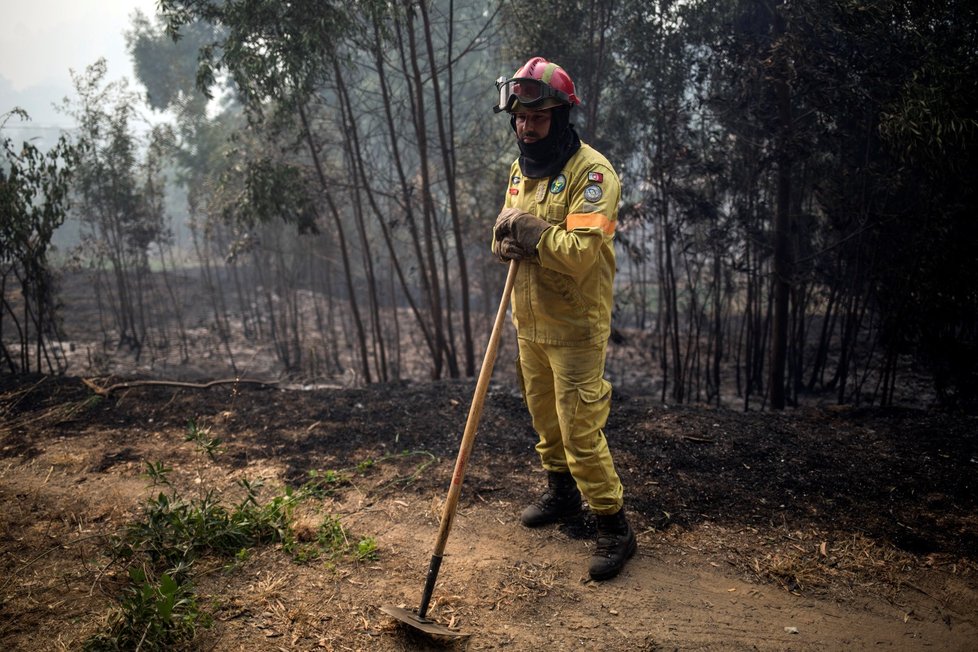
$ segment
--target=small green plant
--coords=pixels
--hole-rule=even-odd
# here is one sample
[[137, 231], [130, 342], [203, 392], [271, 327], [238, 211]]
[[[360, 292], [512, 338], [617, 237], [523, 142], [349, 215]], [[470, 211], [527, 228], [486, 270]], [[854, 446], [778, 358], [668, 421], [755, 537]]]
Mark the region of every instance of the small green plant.
[[358, 542], [353, 552], [354, 557], [358, 562], [373, 561], [379, 558], [376, 540], [372, 537], [366, 537]]
[[131, 567], [129, 571], [130, 583], [125, 590], [118, 609], [111, 614], [107, 630], [87, 640], [82, 649], [91, 652], [101, 652], [131, 650], [168, 650], [188, 643], [195, 638], [197, 625], [210, 626], [211, 618], [199, 608], [192, 585], [185, 579], [165, 573], [159, 575], [140, 567]]
[[220, 451], [222, 440], [215, 437], [210, 437], [210, 432], [209, 428], [199, 427], [195, 420], [191, 419], [188, 423], [188, 431], [184, 441], [195, 443], [200, 451], [205, 453], [212, 462], [216, 461], [217, 455]]
[[[267, 500], [261, 500], [262, 479], [237, 481], [245, 496], [235, 504], [226, 504], [219, 492], [202, 485], [194, 498], [185, 497], [171, 479], [172, 469], [161, 462], [146, 462], [146, 477], [161, 491], [144, 501], [140, 515], [114, 540], [110, 552], [129, 566], [129, 582], [109, 618], [107, 630], [87, 640], [85, 650], [166, 650], [189, 646], [196, 636], [197, 627], [210, 625], [210, 616], [198, 605], [193, 583], [195, 563], [205, 556], [227, 559], [226, 571], [247, 559], [253, 546], [277, 542], [299, 563], [326, 558], [329, 564], [345, 555], [359, 562], [378, 558], [376, 540], [366, 537], [353, 544], [338, 518], [326, 515], [317, 529], [314, 542], [298, 544], [293, 524], [295, 507], [303, 500], [331, 494], [337, 488], [351, 483], [348, 474], [335, 471], [312, 471], [308, 482], [295, 491], [289, 486]], [[202, 454], [198, 460], [198, 478], [203, 478], [205, 457], [214, 463], [221, 450], [221, 440], [190, 419], [185, 441], [193, 443]], [[372, 459], [357, 464], [356, 472], [362, 474], [374, 465]]]
[[146, 474], [152, 482], [153, 486], [162, 485], [170, 486], [168, 474], [172, 469], [165, 466], [164, 462], [155, 462], [157, 463], [146, 462], [147, 470]]
[[302, 487], [303, 491], [315, 497], [320, 498], [326, 497], [334, 494], [336, 489], [350, 484], [350, 478], [341, 472], [330, 470], [311, 470], [308, 474], [309, 480]]
[[[202, 488], [199, 497], [185, 498], [170, 480], [171, 469], [161, 462], [146, 462], [146, 474], [153, 486], [161, 486], [165, 489], [144, 502], [140, 516], [113, 541], [111, 554], [129, 565], [129, 583], [109, 618], [108, 629], [85, 642], [86, 650], [164, 650], [188, 644], [196, 636], [196, 627], [210, 625], [210, 618], [197, 604], [192, 578], [195, 561], [206, 555], [228, 558], [237, 564], [247, 558], [249, 549], [257, 544], [288, 540], [291, 536], [292, 511], [299, 497], [289, 488], [264, 504], [257, 496], [263, 482], [242, 480], [238, 483], [245, 491], [245, 498], [237, 505], [226, 506], [217, 491]], [[186, 441], [192, 442], [213, 462], [220, 450], [220, 441], [190, 420]]]
[[301, 544], [293, 541], [285, 547], [296, 563], [306, 563], [312, 561], [324, 559], [334, 561], [344, 556], [348, 556], [359, 562], [378, 559], [376, 540], [370, 537], [352, 543], [348, 532], [342, 525], [338, 518], [326, 514], [317, 530], [315, 542]]
[[345, 530], [338, 518], [327, 515], [324, 519], [318, 530], [317, 537], [317, 541], [322, 548], [341, 554], [348, 547], [348, 541]]
[[357, 464], [356, 469], [358, 473], [362, 474], [374, 466], [374, 460], [370, 459], [361, 461]]

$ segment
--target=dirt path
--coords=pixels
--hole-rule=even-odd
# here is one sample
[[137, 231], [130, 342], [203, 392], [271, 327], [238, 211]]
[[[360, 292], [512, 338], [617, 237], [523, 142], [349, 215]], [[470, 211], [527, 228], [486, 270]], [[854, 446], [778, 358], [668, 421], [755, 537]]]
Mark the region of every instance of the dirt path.
[[[907, 417], [832, 416], [814, 420], [800, 414], [778, 419], [692, 408], [676, 415], [632, 398], [618, 418], [617, 430], [632, 433], [619, 447], [640, 540], [639, 553], [616, 580], [596, 584], [585, 577], [591, 541], [588, 522], [528, 531], [516, 520], [524, 500], [540, 483], [517, 404], [508, 394], [494, 393], [487, 404], [486, 429], [473, 457], [429, 615], [471, 636], [450, 646], [411, 635], [378, 610], [383, 604], [417, 607], [470, 387], [463, 383], [327, 392], [188, 392], [154, 388], [91, 404], [81, 383], [5, 387], [0, 432], [0, 571], [0, 649], [76, 649], [103, 625], [121, 583], [120, 568], [104, 558], [106, 535], [120, 531], [155, 491], [142, 475], [144, 461], [166, 460], [175, 486], [190, 494], [212, 487], [233, 496], [236, 479], [264, 477], [269, 490], [302, 477], [311, 469], [349, 469], [368, 459], [370, 467], [323, 500], [307, 501], [296, 515], [297, 530], [307, 529], [325, 514], [338, 516], [351, 536], [374, 536], [380, 556], [360, 564], [348, 559], [299, 563], [279, 546], [259, 546], [237, 561], [207, 560], [196, 587], [215, 624], [199, 631], [193, 649], [210, 650], [617, 650], [973, 650], [978, 639], [978, 576], [971, 541], [976, 531], [970, 483], [974, 470], [972, 421], [928, 449], [883, 450], [880, 441], [894, 442], [887, 426], [907, 427]], [[827, 455], [821, 447], [838, 430], [873, 454], [837, 450], [819, 478], [835, 477], [824, 508], [806, 520], [810, 505], [793, 513], [786, 497], [805, 495], [796, 483], [753, 475], [768, 457]], [[941, 481], [867, 475], [859, 460], [920, 467], [922, 453], [942, 460]], [[225, 441], [217, 462], [205, 461], [183, 437], [188, 417], [202, 419]], [[899, 524], [915, 532], [915, 549], [893, 545], [879, 496], [901, 495]], [[929, 427], [947, 433], [949, 425], [918, 414], [911, 434], [921, 443]], [[730, 442], [743, 456], [717, 449], [747, 423], [755, 435]], [[786, 502], [757, 519], [755, 507], [781, 495]], [[831, 477], [838, 460], [856, 460], [857, 468]], [[925, 542], [919, 537], [930, 521], [944, 526]], [[707, 495], [699, 471], [714, 479], [716, 493]], [[965, 458], [947, 453], [952, 445], [966, 446]], [[783, 449], [774, 442], [784, 438], [790, 422], [792, 437]], [[873, 430], [874, 437], [853, 437], [858, 429]], [[638, 435], [654, 432], [655, 446]], [[904, 480], [918, 489], [904, 493]], [[840, 477], [854, 487], [843, 492]]]
[[[460, 519], [442, 570], [436, 613], [445, 623], [455, 616], [461, 629], [474, 634], [468, 649], [643, 650], [673, 649], [758, 650], [928, 649], [971, 650], [978, 634], [973, 622], [960, 622], [965, 615], [948, 610], [944, 605], [953, 595], [946, 589], [938, 599], [908, 590], [891, 602], [867, 595], [846, 602], [793, 595], [774, 587], [745, 582], [721, 558], [707, 551], [664, 541], [657, 531], [640, 535], [640, 552], [620, 578], [603, 584], [587, 581], [585, 568], [589, 545], [553, 528], [530, 532], [517, 525], [515, 505], [499, 503], [470, 508]], [[365, 528], [383, 532], [382, 548], [399, 551], [380, 578], [368, 575], [364, 582], [385, 588], [375, 593], [378, 605], [386, 599], [413, 608], [420, 595], [427, 552], [423, 543], [436, 535], [434, 521], [414, 525], [411, 512], [424, 505], [410, 505], [364, 519]], [[691, 532], [690, 541], [700, 538]]]

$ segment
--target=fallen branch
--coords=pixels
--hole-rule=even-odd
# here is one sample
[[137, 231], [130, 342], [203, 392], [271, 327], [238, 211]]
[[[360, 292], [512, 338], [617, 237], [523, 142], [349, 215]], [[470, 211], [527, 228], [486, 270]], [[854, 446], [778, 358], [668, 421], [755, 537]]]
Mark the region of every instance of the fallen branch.
[[198, 389], [207, 389], [218, 385], [237, 384], [245, 384], [265, 386], [277, 385], [279, 381], [269, 381], [253, 379], [224, 379], [211, 381], [204, 383], [197, 383], [177, 381], [157, 380], [148, 380], [121, 382], [105, 387], [101, 387], [91, 380], [82, 378], [82, 382], [99, 396], [108, 397], [117, 390], [145, 386], [162, 386]]

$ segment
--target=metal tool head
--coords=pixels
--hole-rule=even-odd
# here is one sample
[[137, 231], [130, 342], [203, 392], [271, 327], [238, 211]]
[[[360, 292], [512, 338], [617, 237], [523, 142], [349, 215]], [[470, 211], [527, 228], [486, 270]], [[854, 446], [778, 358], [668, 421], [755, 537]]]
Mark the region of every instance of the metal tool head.
[[456, 639], [464, 638], [469, 636], [469, 634], [460, 632], [439, 624], [426, 618], [421, 618], [415, 613], [399, 607], [391, 606], [382, 606], [380, 610], [402, 623], [416, 630], [432, 636]]

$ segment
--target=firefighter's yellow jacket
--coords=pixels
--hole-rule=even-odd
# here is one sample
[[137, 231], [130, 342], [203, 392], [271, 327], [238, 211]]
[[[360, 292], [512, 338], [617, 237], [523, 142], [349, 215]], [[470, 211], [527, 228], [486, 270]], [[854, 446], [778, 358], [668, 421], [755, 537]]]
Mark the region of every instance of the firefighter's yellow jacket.
[[512, 297], [513, 319], [519, 338], [542, 344], [569, 346], [602, 344], [608, 341], [610, 330], [615, 262], [613, 242], [621, 191], [618, 177], [608, 159], [583, 142], [558, 175], [550, 178], [527, 178], [522, 175], [518, 161], [513, 163], [504, 207], [515, 207], [538, 216], [556, 227], [544, 232], [537, 246], [539, 260], [527, 261], [519, 267]]

